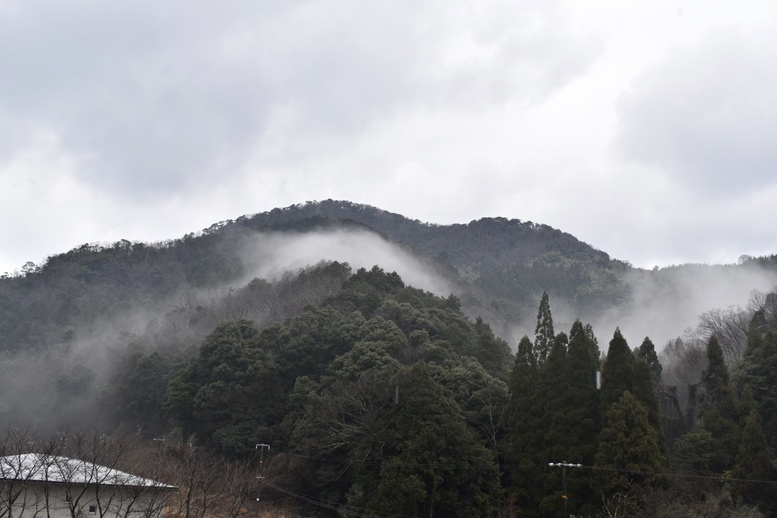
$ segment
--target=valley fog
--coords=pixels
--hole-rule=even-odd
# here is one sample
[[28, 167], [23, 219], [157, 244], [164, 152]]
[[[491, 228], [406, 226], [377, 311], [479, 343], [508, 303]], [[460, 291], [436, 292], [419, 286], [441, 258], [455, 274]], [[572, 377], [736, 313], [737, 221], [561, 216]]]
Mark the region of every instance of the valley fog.
[[[482, 316], [496, 334], [505, 339], [513, 349], [524, 333], [533, 338], [540, 293], [536, 294], [536, 303], [517, 316], [500, 310], [504, 302], [491, 299], [473, 283], [457, 277], [453, 267], [417, 256], [409, 248], [392, 243], [375, 233], [365, 231], [335, 230], [305, 233], [249, 233], [239, 239], [237, 249], [243, 272], [242, 277], [205, 289], [181, 284], [176, 294], [153, 305], [126, 305], [118, 315], [89, 317], [78, 327], [70, 328], [60, 342], [50, 343], [46, 348], [5, 351], [0, 357], [0, 389], [3, 393], [0, 418], [26, 422], [42, 428], [99, 423], [98, 409], [114, 406], [115, 380], [135, 358], [159, 351], [164, 357], [185, 359], [194, 354], [202, 340], [219, 322], [244, 318], [255, 320], [260, 327], [293, 316], [309, 303], [320, 303], [337, 285], [284, 297], [283, 284], [291, 282], [299, 272], [332, 261], [350, 264], [352, 271], [377, 265], [387, 272], [397, 272], [406, 284], [445, 298], [452, 294], [462, 299], [462, 308], [472, 320]], [[701, 314], [719, 308], [744, 307], [754, 291], [766, 292], [777, 285], [776, 275], [753, 264], [744, 267], [688, 265], [657, 270], [631, 270], [623, 281], [629, 287], [626, 302], [597, 314], [579, 315], [570, 309], [574, 302], [548, 293], [556, 332], [568, 332], [576, 317], [592, 325], [604, 354], [617, 326], [633, 349], [648, 335], [658, 350], [697, 325]], [[259, 304], [250, 300], [249, 291], [259, 289], [264, 295]]]

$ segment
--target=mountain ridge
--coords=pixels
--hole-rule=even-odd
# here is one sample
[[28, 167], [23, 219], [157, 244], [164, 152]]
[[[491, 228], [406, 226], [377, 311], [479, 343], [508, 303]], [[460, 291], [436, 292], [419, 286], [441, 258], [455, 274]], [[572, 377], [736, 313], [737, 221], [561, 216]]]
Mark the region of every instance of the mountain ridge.
[[[465, 263], [467, 259], [479, 259], [470, 249], [466, 254], [459, 253], [464, 247], [445, 241], [455, 234], [460, 234], [459, 241], [466, 239], [478, 244], [492, 244], [495, 238], [510, 237], [515, 244], [532, 245], [532, 249], [524, 251], [520, 259], [533, 258], [540, 250], [537, 239], [530, 239], [538, 236], [552, 236], [552, 242], [562, 242], [579, 253], [590, 253], [605, 261], [610, 260], [609, 255], [576, 238], [572, 235], [544, 224], [501, 217], [483, 217], [466, 223], [442, 224], [426, 223], [369, 205], [339, 200], [328, 199], [315, 202], [307, 202], [256, 214], [242, 216], [231, 222], [226, 222], [223, 226], [211, 227], [205, 231], [219, 231], [235, 225], [256, 230], [274, 230], [281, 223], [289, 223], [314, 217], [331, 218], [342, 221], [352, 220], [368, 226], [393, 241], [408, 245], [427, 253], [436, 249], [447, 253], [447, 258], [454, 261], [454, 265]], [[527, 243], [517, 243], [520, 238], [530, 238]]]
[[[567, 233], [543, 224], [498, 217], [483, 218], [466, 223], [447, 225], [426, 223], [364, 204], [332, 200], [308, 202], [219, 222], [201, 231], [173, 240], [149, 244], [121, 240], [109, 246], [87, 244], [48, 258], [44, 264], [26, 269], [21, 275], [0, 279], [0, 348], [32, 341], [41, 345], [57, 340], [87, 313], [118, 314], [124, 309], [138, 305], [163, 312], [165, 302], [176, 298], [182, 290], [221, 290], [238, 287], [255, 276], [245, 262], [245, 242], [269, 233], [290, 237], [337, 231], [373, 233], [415, 255], [449, 283], [471, 317], [483, 316], [509, 342], [513, 334], [527, 332], [542, 292], [549, 292], [557, 310], [558, 318], [569, 323], [576, 318], [596, 322], [608, 315], [607, 326], [622, 314], [639, 308], [646, 296], [636, 293], [650, 284], [649, 296], [681, 301], [689, 288], [681, 280], [685, 272], [692, 272], [703, 285], [714, 272], [746, 272], [750, 270], [777, 272], [777, 255], [749, 259], [737, 265], [690, 265], [654, 270], [635, 269], [627, 262], [618, 260]], [[747, 279], [747, 291], [770, 288], [768, 281]], [[324, 256], [315, 261], [336, 259]], [[376, 256], [373, 265], [383, 260]]]

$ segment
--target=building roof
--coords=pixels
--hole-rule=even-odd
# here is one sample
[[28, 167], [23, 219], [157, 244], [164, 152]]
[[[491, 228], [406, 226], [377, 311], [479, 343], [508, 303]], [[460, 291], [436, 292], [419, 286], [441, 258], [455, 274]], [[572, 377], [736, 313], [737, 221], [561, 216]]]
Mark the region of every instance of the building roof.
[[45, 482], [60, 484], [102, 485], [157, 488], [167, 490], [176, 490], [177, 488], [154, 480], [137, 476], [114, 469], [81, 460], [57, 456], [51, 456], [34, 453], [27, 453], [0, 457], [0, 480], [7, 480]]

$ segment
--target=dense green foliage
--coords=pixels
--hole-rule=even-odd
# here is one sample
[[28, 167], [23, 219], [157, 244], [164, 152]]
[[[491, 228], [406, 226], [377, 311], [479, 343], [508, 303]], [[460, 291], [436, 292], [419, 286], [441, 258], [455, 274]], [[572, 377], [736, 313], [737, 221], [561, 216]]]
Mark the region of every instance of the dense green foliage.
[[[592, 329], [576, 320], [568, 334], [556, 334], [545, 364], [540, 363], [535, 343], [525, 336], [519, 343], [509, 386], [509, 401], [506, 412], [510, 502], [524, 516], [545, 516], [560, 513], [563, 500], [559, 480], [559, 462], [568, 465], [563, 468], [567, 511], [577, 515], [597, 515], [603, 508], [605, 515], [662, 516], [670, 506], [658, 506], [656, 498], [686, 499], [702, 509], [704, 502], [719, 501], [728, 506], [730, 515], [761, 515], [749, 505], [758, 506], [766, 514], [774, 512], [775, 461], [769, 441], [774, 439], [760, 423], [772, 405], [772, 386], [764, 381], [772, 370], [752, 360], [757, 355], [766, 362], [765, 347], [773, 341], [775, 327], [757, 313], [750, 327], [750, 342], [736, 376], [741, 395], [737, 397], [721, 348], [714, 336], [708, 342], [706, 364], [700, 375], [698, 404], [689, 408], [698, 414], [698, 427], [676, 440], [670, 452], [665, 445], [658, 395], [666, 397], [661, 384], [662, 367], [649, 337], [632, 352], [620, 331], [616, 329], [601, 367], [602, 387], [598, 391], [594, 381], [600, 368], [599, 351]], [[541, 297], [537, 329], [547, 329], [552, 321], [547, 296]]]
[[502, 417], [507, 398], [507, 379], [511, 356], [506, 342], [496, 338], [482, 321], [471, 322], [460, 311], [455, 298], [442, 299], [404, 285], [398, 276], [376, 268], [358, 271], [349, 278], [342, 291], [319, 306], [306, 308], [299, 316], [260, 331], [250, 322], [243, 320], [221, 324], [203, 341], [198, 353], [170, 382], [165, 407], [187, 434], [194, 434], [204, 442], [233, 453], [249, 452], [258, 441], [297, 457], [291, 472], [293, 489], [304, 489], [308, 495], [349, 512], [390, 512], [399, 514], [494, 515], [501, 502], [498, 462], [503, 435]]
[[602, 428], [596, 462], [602, 468], [603, 490], [609, 494], [628, 492], [634, 484], [656, 483], [665, 464], [660, 444], [659, 430], [649, 422], [647, 408], [628, 391], [624, 391], [620, 398], [610, 406], [606, 416], [606, 426]]
[[[439, 298], [404, 285], [403, 280], [376, 267], [349, 275], [340, 292], [289, 320], [261, 329], [243, 319], [219, 325], [202, 343], [196, 356], [170, 380], [165, 407], [185, 434], [233, 455], [247, 454], [257, 442], [270, 444], [283, 460], [282, 477], [286, 488], [342, 515], [495, 516], [506, 500], [524, 516], [544, 516], [561, 512], [563, 501], [572, 515], [597, 515], [601, 510], [627, 505], [634, 513], [645, 512], [653, 505], [641, 495], [660, 494], [717, 495], [717, 490], [770, 512], [774, 461], [759, 413], [770, 403], [761, 390], [756, 398], [748, 384], [738, 398], [716, 339], [709, 340], [699, 399], [699, 428], [676, 441], [670, 453], [664, 447], [657, 394], [660, 369], [649, 337], [633, 353], [617, 328], [602, 364], [594, 329], [578, 321], [554, 337], [545, 363], [539, 363], [536, 343], [524, 336], [511, 363], [506, 343], [494, 337], [486, 323], [465, 318], [455, 297]], [[731, 482], [717, 488], [708, 484], [690, 493], [684, 474], [707, 477], [717, 474]], [[539, 329], [552, 329], [549, 299], [543, 296], [537, 318]], [[773, 335], [753, 324], [753, 346], [758, 348]], [[559, 478], [558, 462], [573, 464], [564, 470], [564, 494]], [[597, 371], [602, 370], [602, 387], [596, 388]]]

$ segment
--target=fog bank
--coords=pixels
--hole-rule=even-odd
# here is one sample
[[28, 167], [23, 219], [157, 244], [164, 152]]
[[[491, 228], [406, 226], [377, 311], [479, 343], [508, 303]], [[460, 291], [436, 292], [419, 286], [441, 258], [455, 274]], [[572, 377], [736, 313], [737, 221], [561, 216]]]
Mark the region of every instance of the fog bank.
[[456, 290], [451, 283], [446, 280], [437, 272], [432, 264], [414, 255], [410, 251], [371, 232], [347, 230], [334, 230], [306, 234], [272, 233], [259, 234], [249, 239], [242, 249], [242, 257], [247, 270], [251, 276], [273, 281], [279, 279], [287, 272], [294, 272], [307, 266], [314, 265], [322, 261], [336, 261], [349, 264], [355, 272], [359, 268], [369, 269], [377, 265], [385, 271], [398, 273], [406, 284], [442, 296], [447, 296]]

